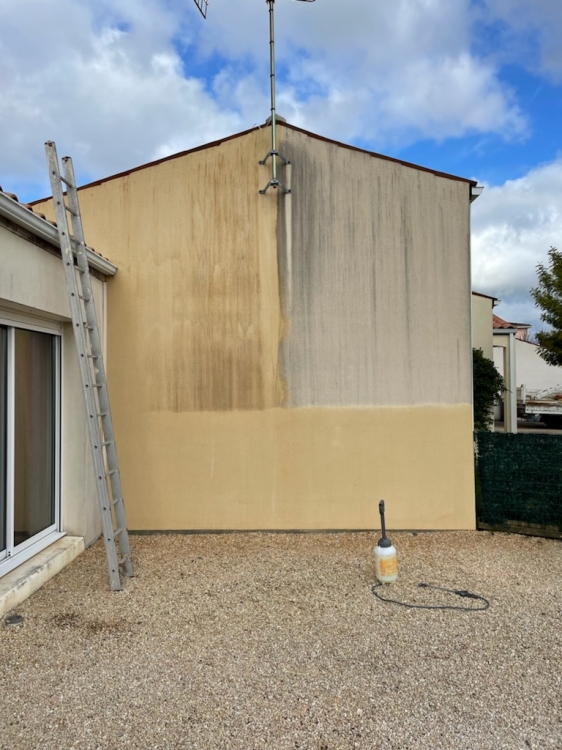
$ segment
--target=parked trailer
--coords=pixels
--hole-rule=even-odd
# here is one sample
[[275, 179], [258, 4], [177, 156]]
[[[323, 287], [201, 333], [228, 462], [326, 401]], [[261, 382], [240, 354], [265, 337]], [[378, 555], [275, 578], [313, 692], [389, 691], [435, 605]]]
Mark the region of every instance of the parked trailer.
[[518, 390], [517, 417], [526, 419], [534, 418], [544, 423], [547, 427], [554, 428], [562, 428], [562, 383], [551, 388], [540, 391], [527, 391], [526, 386], [522, 385]]

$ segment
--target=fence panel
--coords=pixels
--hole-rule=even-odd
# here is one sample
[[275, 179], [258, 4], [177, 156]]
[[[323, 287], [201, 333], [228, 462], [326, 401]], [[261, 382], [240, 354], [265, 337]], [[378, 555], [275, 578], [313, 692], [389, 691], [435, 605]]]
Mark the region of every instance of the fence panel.
[[562, 539], [562, 436], [552, 435], [489, 433], [476, 433], [475, 438], [476, 472], [476, 494], [477, 528], [482, 529], [510, 531]]

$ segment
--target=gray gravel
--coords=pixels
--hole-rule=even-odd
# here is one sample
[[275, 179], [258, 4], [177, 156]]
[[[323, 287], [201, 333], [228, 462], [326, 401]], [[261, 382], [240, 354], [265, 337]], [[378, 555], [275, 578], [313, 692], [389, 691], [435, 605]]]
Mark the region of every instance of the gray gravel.
[[415, 588], [418, 581], [471, 590], [489, 598], [492, 607], [483, 613], [413, 610], [377, 601], [369, 589], [373, 579], [372, 534], [247, 534], [132, 537], [137, 575], [117, 594], [108, 591], [103, 547], [98, 543], [16, 610], [24, 616], [24, 625], [0, 628], [0, 749], [151, 748], [321, 750], [364, 748], [369, 750], [562, 748], [562, 592], [562, 545], [557, 541], [483, 532], [392, 533], [400, 555], [399, 581], [384, 593], [411, 601], [465, 605], [471, 600]]

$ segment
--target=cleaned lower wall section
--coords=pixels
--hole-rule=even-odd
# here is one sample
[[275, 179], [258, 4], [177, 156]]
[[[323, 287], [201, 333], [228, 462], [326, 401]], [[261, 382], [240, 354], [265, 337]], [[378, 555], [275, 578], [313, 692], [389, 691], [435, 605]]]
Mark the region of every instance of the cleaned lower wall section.
[[422, 406], [406, 407], [276, 409], [249, 412], [151, 413], [118, 425], [129, 525], [132, 530], [263, 529], [348, 529], [375, 528], [378, 524], [378, 500], [386, 499], [389, 528], [447, 529], [474, 528], [474, 493], [470, 406]]

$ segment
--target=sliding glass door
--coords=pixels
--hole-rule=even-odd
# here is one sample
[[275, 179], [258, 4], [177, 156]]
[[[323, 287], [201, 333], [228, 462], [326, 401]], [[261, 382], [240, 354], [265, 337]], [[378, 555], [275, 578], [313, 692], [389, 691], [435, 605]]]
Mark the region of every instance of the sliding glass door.
[[26, 551], [34, 552], [39, 544], [58, 529], [59, 385], [59, 336], [31, 328], [1, 325], [0, 333], [0, 575], [27, 557]]
[[13, 540], [14, 547], [21, 544], [55, 523], [55, 340], [51, 335], [30, 330], [14, 329], [15, 404], [14, 427], [14, 517]]

